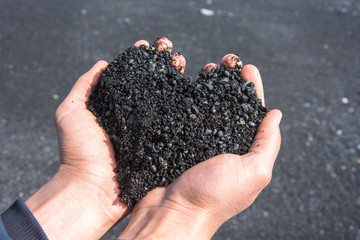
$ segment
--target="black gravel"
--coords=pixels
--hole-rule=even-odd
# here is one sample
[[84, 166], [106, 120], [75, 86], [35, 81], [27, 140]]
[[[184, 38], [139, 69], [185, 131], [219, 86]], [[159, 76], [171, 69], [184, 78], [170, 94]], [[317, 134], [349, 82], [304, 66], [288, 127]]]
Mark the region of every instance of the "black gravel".
[[87, 103], [89, 109], [97, 118], [98, 123], [105, 129], [111, 140], [114, 148], [117, 166], [114, 170], [117, 174], [116, 179], [121, 187], [120, 201], [133, 205], [157, 186], [167, 186], [171, 183], [186, 170], [202, 161], [223, 153], [246, 154], [253, 140], [257, 127], [267, 112], [257, 97], [253, 83], [243, 80], [240, 75], [241, 67], [234, 69], [218, 68], [210, 72], [200, 72], [198, 78], [194, 81], [191, 77], [178, 73], [171, 64], [172, 60], [169, 52], [159, 52], [153, 47], [139, 47], [132, 47], [126, 50], [120, 55], [101, 73], [98, 84], [93, 87], [92, 92]]

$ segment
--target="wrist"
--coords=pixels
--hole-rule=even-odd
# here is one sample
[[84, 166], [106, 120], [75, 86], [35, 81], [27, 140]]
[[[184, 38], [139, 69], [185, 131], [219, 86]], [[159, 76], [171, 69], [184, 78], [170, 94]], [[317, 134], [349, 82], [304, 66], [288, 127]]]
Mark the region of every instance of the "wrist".
[[103, 235], [120, 219], [124, 218], [128, 213], [128, 209], [126, 205], [118, 203], [114, 204], [115, 199], [110, 199], [98, 188], [88, 183], [82, 179], [73, 175], [68, 172], [63, 170], [63, 166], [61, 166], [58, 171], [49, 182], [42, 187], [25, 202], [36, 218], [50, 239], [78, 239], [88, 237], [87, 239], [98, 239]]
[[145, 239], [170, 239], [174, 240], [179, 239], [194, 239], [201, 240], [210, 239], [222, 223], [218, 222], [215, 218], [208, 213], [202, 210], [194, 208], [190, 209], [177, 203], [166, 200], [161, 203], [161, 206], [151, 207], [145, 207], [141, 206], [141, 202], [138, 202], [139, 206], [135, 206], [130, 221], [128, 225], [120, 237], [122, 239], [132, 239], [136, 240]]

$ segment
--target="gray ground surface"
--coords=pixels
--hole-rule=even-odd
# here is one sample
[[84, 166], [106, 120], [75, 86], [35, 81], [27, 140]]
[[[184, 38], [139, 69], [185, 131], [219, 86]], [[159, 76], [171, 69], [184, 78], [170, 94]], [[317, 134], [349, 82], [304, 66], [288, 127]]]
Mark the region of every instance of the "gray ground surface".
[[[272, 182], [249, 209], [228, 221], [216, 232], [215, 239], [360, 239], [360, 57], [360, 1], [325, 0], [313, 1], [240, 1], [236, 0], [173, 1], [34, 1], [0, 0], [0, 211], [5, 210], [17, 196], [28, 197], [51, 177], [58, 165], [57, 141], [53, 121], [53, 113], [72, 86], [75, 80], [99, 59], [111, 60], [138, 39], [147, 39], [151, 41], [160, 36], [167, 36], [173, 41], [175, 49], [187, 57], [187, 73], [195, 77], [200, 68], [207, 62], [219, 62], [223, 55], [230, 52], [239, 53], [245, 62], [257, 65], [263, 77], [267, 106], [283, 110], [282, 133], [282, 148], [275, 167]], [[106, 236], [117, 236], [124, 227], [123, 222]], [[202, 8], [213, 10], [214, 15], [206, 16], [201, 13]]]

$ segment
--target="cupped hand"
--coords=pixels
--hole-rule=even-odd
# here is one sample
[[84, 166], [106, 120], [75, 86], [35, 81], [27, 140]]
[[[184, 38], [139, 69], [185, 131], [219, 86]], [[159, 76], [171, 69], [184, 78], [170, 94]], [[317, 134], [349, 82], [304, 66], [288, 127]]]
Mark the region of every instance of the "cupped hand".
[[114, 219], [118, 219], [119, 214], [123, 213], [124, 208], [129, 208], [124, 204], [120, 203], [118, 198], [119, 192], [118, 185], [114, 177], [114, 168], [116, 167], [114, 153], [109, 137], [96, 121], [96, 117], [87, 109], [86, 103], [91, 92], [92, 87], [97, 83], [101, 71], [107, 67], [108, 63], [105, 61], [99, 61], [86, 73], [80, 77], [66, 98], [58, 108], [55, 114], [55, 121], [58, 138], [61, 163], [60, 170], [69, 174], [69, 176], [74, 176], [98, 189], [101, 194], [102, 200], [112, 204], [112, 209], [108, 209], [110, 213], [114, 213]]
[[[126, 239], [171, 239], [210, 239], [219, 226], [233, 216], [239, 213], [251, 205], [259, 194], [271, 180], [273, 166], [279, 150], [281, 141], [279, 125], [282, 116], [280, 110], [271, 110], [258, 128], [256, 136], [248, 153], [244, 155], [226, 154], [218, 155], [187, 170], [174, 182], [166, 188], [156, 188], [135, 205], [129, 225], [120, 237]], [[264, 104], [264, 93], [260, 73], [254, 65], [246, 65], [241, 70], [241, 75], [245, 80], [253, 82], [258, 96]], [[220, 64], [228, 68], [238, 68], [242, 63], [238, 56], [229, 53], [222, 60]], [[209, 71], [218, 66], [211, 62], [202, 69], [205, 71]], [[135, 46], [148, 43], [143, 41], [137, 42]], [[182, 63], [181, 69], [185, 69], [185, 59]], [[157, 46], [164, 46], [166, 43], [158, 43]], [[170, 50], [164, 48], [162, 50]]]
[[96, 84], [100, 73], [108, 64], [104, 61], [99, 61], [86, 73], [78, 79], [71, 91], [58, 108], [55, 114], [55, 121], [58, 138], [61, 163], [58, 170], [52, 179], [26, 201], [26, 203], [37, 219], [50, 239], [98, 239], [102, 236], [117, 222], [124, 218], [132, 210], [127, 205], [119, 202], [119, 191], [113, 170], [115, 166], [114, 154], [110, 140], [108, 136], [96, 121], [96, 117], [88, 110], [86, 105], [92, 86]]

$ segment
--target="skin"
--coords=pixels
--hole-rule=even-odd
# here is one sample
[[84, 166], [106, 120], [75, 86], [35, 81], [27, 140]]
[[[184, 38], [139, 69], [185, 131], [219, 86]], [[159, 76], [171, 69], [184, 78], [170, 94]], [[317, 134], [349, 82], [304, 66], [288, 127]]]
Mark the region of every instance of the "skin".
[[[223, 222], [247, 208], [270, 181], [273, 165], [280, 147], [280, 135], [279, 126], [282, 113], [278, 110], [270, 111], [259, 127], [256, 137], [248, 154], [241, 156], [230, 154], [220, 155], [203, 162], [188, 170], [167, 188], [158, 188], [152, 191], [132, 208], [120, 203], [118, 198], [119, 190], [114, 175], [115, 160], [111, 143], [107, 135], [97, 122], [93, 114], [85, 107], [92, 86], [96, 84], [100, 73], [108, 64], [104, 61], [99, 61], [89, 71], [79, 78], [69, 94], [56, 111], [55, 118], [61, 162], [58, 170], [51, 180], [30, 197], [26, 203], [50, 239], [98, 239], [132, 211], [132, 216], [127, 227], [120, 237], [124, 239], [209, 239]], [[260, 75], [255, 66], [247, 65], [240, 72], [246, 80], [254, 82], [259, 97], [264, 100], [263, 88]], [[172, 43], [167, 39], [159, 39], [157, 45], [158, 50], [172, 50]], [[180, 61], [174, 60], [175, 68], [184, 69]], [[135, 43], [136, 46], [147, 45], [147, 41], [142, 40]], [[235, 63], [225, 63], [230, 65]]]
[[92, 87], [96, 82], [101, 71], [106, 68], [107, 62], [99, 61], [89, 71], [79, 78], [69, 94], [58, 108], [55, 114], [55, 121], [58, 138], [60, 155], [61, 160], [59, 169], [52, 179], [28, 199], [26, 203], [50, 239], [98, 239], [103, 235], [118, 221], [123, 219], [131, 210], [127, 205], [119, 202], [118, 196], [119, 192], [113, 171], [115, 164], [114, 154], [110, 140], [105, 132], [98, 124], [95, 117], [85, 106]]
[[239, 56], [235, 54], [228, 54], [224, 56], [221, 61], [221, 65], [227, 68], [232, 68], [232, 69], [236, 68], [241, 67], [243, 66], [242, 62]]
[[149, 42], [145, 40], [140, 40], [136, 42], [135, 42], [134, 46], [137, 47], [141, 47], [139, 46], [144, 45], [148, 47], [150, 46]]
[[202, 69], [202, 71], [204, 71], [208, 72], [213, 70], [219, 67], [218, 66], [216, 63], [209, 63], [205, 65]]
[[181, 72], [179, 73], [184, 73], [185, 71], [186, 61], [185, 57], [178, 53], [174, 53], [172, 56], [173, 61], [172, 64], [175, 68], [175, 70]]
[[171, 52], [173, 47], [173, 46], [172, 42], [168, 39], [164, 37], [157, 39], [154, 43], [155, 48], [160, 52], [161, 51], [166, 51]]
[[[279, 150], [281, 140], [279, 126], [282, 115], [279, 110], [271, 110], [260, 125], [253, 143], [248, 153], [244, 155], [225, 154], [214, 157], [197, 165], [186, 171], [173, 183], [168, 188], [158, 188], [152, 191], [135, 205], [129, 224], [119, 238], [126, 239], [210, 239], [217, 229], [226, 221], [251, 205], [262, 190], [267, 186], [271, 179], [273, 166]], [[264, 93], [260, 73], [254, 65], [247, 65], [242, 68], [241, 73], [243, 78], [255, 84], [258, 96], [264, 102]], [[221, 65], [237, 67], [239, 63], [238, 56], [228, 54], [222, 60]], [[205, 66], [204, 70], [210, 70], [216, 65], [212, 63]]]

